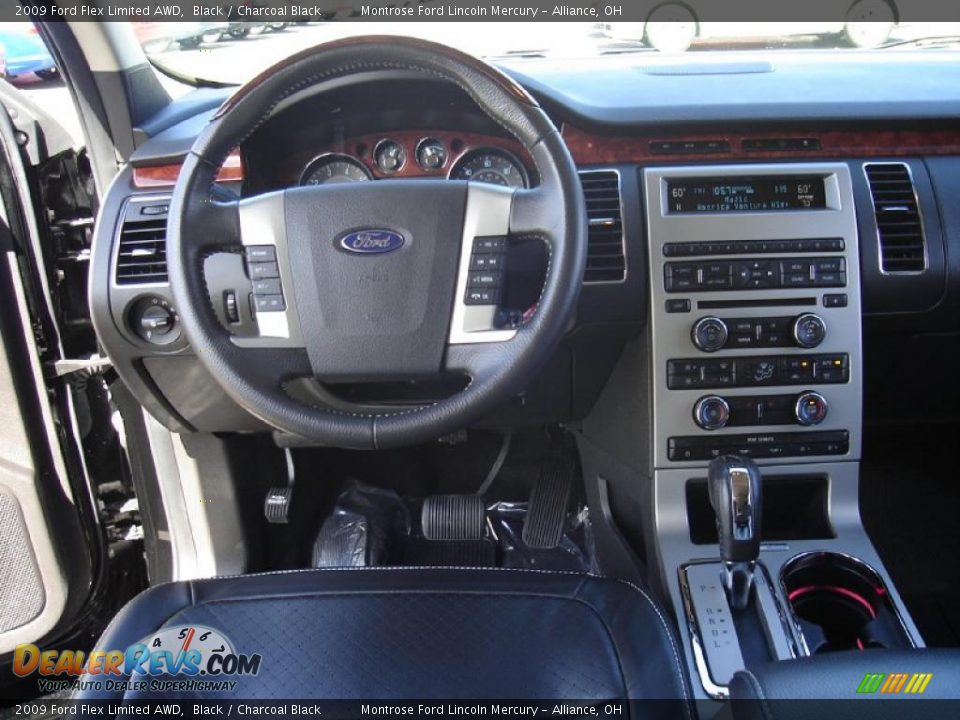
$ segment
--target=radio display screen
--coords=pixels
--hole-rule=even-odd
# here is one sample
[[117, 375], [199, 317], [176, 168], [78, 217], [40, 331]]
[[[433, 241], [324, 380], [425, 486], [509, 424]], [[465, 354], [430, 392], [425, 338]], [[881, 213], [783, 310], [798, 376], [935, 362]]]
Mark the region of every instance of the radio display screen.
[[667, 180], [668, 208], [669, 213], [738, 213], [814, 209], [826, 208], [825, 182], [823, 177], [804, 175], [791, 176], [769, 176], [713, 178], [687, 178]]

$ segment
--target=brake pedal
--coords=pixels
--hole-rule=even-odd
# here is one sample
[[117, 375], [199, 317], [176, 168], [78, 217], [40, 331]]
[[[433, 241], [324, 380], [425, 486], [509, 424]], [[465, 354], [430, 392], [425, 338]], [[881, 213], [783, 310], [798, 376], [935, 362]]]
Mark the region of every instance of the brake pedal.
[[264, 517], [269, 524], [288, 524], [293, 488], [295, 481], [295, 468], [290, 448], [284, 448], [287, 470], [287, 487], [273, 487], [268, 490], [264, 502]]
[[552, 549], [558, 546], [562, 538], [567, 506], [572, 486], [575, 465], [560, 458], [554, 458], [545, 462], [532, 491], [527, 513], [522, 530], [522, 540], [528, 547], [536, 549]]
[[428, 497], [424, 500], [421, 516], [422, 534], [428, 540], [475, 540], [484, 538], [486, 516], [482, 498], [477, 495], [438, 495]]

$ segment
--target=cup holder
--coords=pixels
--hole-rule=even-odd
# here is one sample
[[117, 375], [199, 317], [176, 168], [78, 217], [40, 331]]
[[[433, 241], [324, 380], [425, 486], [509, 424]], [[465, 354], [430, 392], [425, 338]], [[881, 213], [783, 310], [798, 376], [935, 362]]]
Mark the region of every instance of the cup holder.
[[858, 559], [837, 553], [824, 552], [799, 555], [786, 563], [781, 572], [781, 583], [799, 630], [811, 654], [878, 647], [889, 648], [912, 647], [883, 581], [873, 569]]

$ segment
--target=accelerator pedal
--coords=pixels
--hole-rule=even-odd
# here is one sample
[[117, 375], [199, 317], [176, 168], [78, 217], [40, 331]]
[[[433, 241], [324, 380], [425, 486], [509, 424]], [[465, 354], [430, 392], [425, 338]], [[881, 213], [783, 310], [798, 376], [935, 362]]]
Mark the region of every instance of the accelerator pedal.
[[522, 532], [522, 540], [528, 547], [536, 549], [552, 549], [558, 546], [563, 536], [564, 522], [575, 471], [575, 464], [558, 456], [544, 462], [539, 476], [533, 488]]

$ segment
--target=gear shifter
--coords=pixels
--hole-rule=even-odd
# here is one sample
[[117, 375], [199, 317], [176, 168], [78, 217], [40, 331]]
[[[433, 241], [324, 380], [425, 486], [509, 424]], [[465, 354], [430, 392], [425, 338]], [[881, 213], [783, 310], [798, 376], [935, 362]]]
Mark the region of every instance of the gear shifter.
[[730, 604], [733, 609], [741, 610], [746, 608], [750, 598], [756, 561], [759, 555], [761, 526], [760, 521], [762, 505], [761, 474], [755, 462], [749, 458], [733, 455], [718, 456], [710, 463], [708, 471], [708, 484], [710, 501], [716, 515], [721, 560], [723, 564], [723, 580]]

